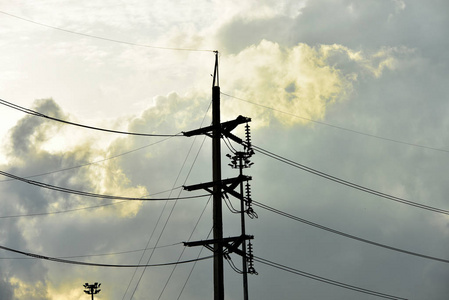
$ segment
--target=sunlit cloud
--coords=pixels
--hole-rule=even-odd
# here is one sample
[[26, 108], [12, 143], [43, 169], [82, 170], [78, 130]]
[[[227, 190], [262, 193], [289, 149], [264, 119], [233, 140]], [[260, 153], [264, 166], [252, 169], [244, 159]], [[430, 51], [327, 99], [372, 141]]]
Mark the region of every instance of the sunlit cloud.
[[[393, 52], [383, 49], [371, 55], [367, 55], [361, 51], [354, 51], [341, 45], [323, 45], [314, 47], [304, 44], [300, 44], [294, 47], [283, 47], [276, 43], [264, 40], [260, 44], [249, 47], [238, 54], [224, 60], [222, 64], [223, 68], [223, 89], [235, 91], [234, 96], [254, 102], [264, 106], [273, 107], [273, 111], [253, 106], [250, 113], [260, 121], [259, 125], [268, 125], [274, 118], [285, 125], [292, 125], [298, 123], [308, 123], [305, 119], [297, 118], [278, 112], [282, 111], [308, 119], [320, 120], [324, 118], [328, 106], [346, 99], [351, 93], [355, 82], [359, 74], [368, 73], [375, 77], [379, 77], [385, 68], [393, 69], [395, 60]], [[241, 105], [236, 105], [235, 101], [226, 108], [236, 112], [241, 109]], [[349, 68], [347, 64], [353, 64]]]

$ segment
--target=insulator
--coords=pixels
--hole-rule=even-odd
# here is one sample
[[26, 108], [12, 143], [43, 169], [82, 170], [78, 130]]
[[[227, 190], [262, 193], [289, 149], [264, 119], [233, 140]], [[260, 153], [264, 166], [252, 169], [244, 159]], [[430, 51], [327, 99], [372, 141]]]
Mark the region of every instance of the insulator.
[[248, 145], [249, 148], [251, 145], [251, 136], [249, 123], [246, 123], [245, 127], [246, 141]]
[[247, 270], [249, 274], [251, 274], [258, 275], [258, 274], [255, 270], [254, 266], [253, 253], [253, 247], [251, 242], [249, 240], [248, 245], [248, 257], [247, 261], [248, 265], [248, 269]]
[[251, 187], [248, 181], [246, 183], [246, 196], [248, 206], [252, 201], [251, 196]]
[[248, 157], [252, 156], [254, 153], [254, 152], [251, 146], [251, 136], [250, 127], [248, 123], [246, 123], [245, 128], [246, 142], [246, 146], [245, 146]]

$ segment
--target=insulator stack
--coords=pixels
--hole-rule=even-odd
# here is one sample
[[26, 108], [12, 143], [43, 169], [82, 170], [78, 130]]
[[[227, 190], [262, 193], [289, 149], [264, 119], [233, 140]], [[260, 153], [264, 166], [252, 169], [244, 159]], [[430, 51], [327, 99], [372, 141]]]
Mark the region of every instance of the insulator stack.
[[251, 192], [251, 187], [248, 181], [247, 180], [245, 189], [246, 191], [246, 203], [248, 206], [252, 203]]
[[252, 205], [251, 191], [249, 182], [246, 183], [246, 189], [245, 187], [246, 193], [245, 198], [246, 210], [245, 210], [248, 216], [252, 219], [258, 218], [258, 217], [257, 213], [253, 210]]
[[251, 136], [250, 127], [248, 123], [246, 123], [245, 128], [245, 132], [247, 147], [249, 150], [251, 147]]
[[251, 274], [258, 275], [258, 274], [255, 270], [254, 266], [253, 253], [253, 246], [251, 242], [249, 240], [248, 245], [248, 254], [247, 252], [248, 260], [247, 259], [248, 267], [248, 273]]

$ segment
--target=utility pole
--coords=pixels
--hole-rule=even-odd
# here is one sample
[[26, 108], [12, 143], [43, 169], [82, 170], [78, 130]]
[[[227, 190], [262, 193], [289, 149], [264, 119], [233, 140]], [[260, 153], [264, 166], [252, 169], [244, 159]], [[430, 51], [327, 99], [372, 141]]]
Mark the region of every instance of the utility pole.
[[218, 51], [215, 52], [215, 62], [212, 91], [212, 145], [213, 184], [213, 237], [216, 241], [213, 246], [214, 260], [214, 300], [224, 300], [224, 284], [223, 253], [223, 246], [222, 242], [223, 236], [222, 208], [221, 165], [221, 132], [220, 109], [220, 92], [218, 66]]
[[[223, 136], [240, 144], [245, 143], [230, 132], [240, 124], [251, 122], [250, 118], [239, 116], [234, 120], [221, 123], [220, 116], [220, 94], [218, 64], [218, 51], [215, 51], [215, 62], [212, 87], [212, 124], [213, 125], [182, 133], [186, 136], [190, 136], [204, 134], [212, 138], [212, 172], [213, 182], [184, 186], [184, 189], [190, 191], [203, 189], [211, 193], [213, 197], [213, 239], [193, 242], [184, 242], [184, 246], [204, 246], [213, 252], [214, 258], [213, 278], [214, 286], [214, 300], [224, 300], [224, 267], [223, 269], [224, 255], [228, 259], [230, 253], [234, 252], [243, 257], [245, 279], [244, 280], [245, 300], [248, 300], [246, 272], [248, 274], [246, 267], [247, 263], [246, 240], [254, 238], [245, 234], [244, 216], [242, 215], [242, 233], [240, 236], [223, 238], [222, 201], [227, 192], [242, 201], [242, 207], [245, 200], [243, 193], [243, 182], [251, 180], [251, 178], [240, 173], [238, 177], [224, 180], [222, 180], [221, 173], [221, 139]], [[240, 184], [241, 186], [240, 193], [233, 190]], [[248, 211], [242, 208], [242, 214]], [[242, 251], [238, 248], [242, 244]], [[252, 261], [249, 262], [251, 268]]]
[[[231, 159], [229, 166], [234, 169], [239, 169], [239, 177], [243, 178], [243, 168], [249, 168], [253, 163], [249, 160], [254, 153], [251, 144], [249, 125], [246, 123], [246, 143], [244, 143], [245, 151], [238, 151], [234, 153], [234, 157], [228, 154], [227, 157]], [[246, 194], [244, 191], [243, 180], [240, 183], [240, 194], [235, 195], [240, 199], [241, 230], [241, 235], [242, 237], [246, 236], [246, 230], [245, 215], [247, 214], [252, 218], [257, 218], [257, 214], [253, 210], [251, 206], [252, 201], [250, 187], [248, 181], [246, 184]], [[253, 274], [258, 274], [253, 267], [252, 246], [250, 243], [247, 251], [246, 239], [243, 239], [241, 245], [242, 266], [243, 284], [243, 300], [249, 300], [248, 289], [248, 273]]]
[[98, 289], [101, 285], [101, 283], [95, 282], [94, 284], [90, 285], [87, 283], [86, 283], [82, 286], [87, 289], [83, 291], [86, 292], [84, 293], [91, 295], [92, 298], [90, 299], [94, 300], [94, 294], [98, 294], [101, 290], [102, 289]]

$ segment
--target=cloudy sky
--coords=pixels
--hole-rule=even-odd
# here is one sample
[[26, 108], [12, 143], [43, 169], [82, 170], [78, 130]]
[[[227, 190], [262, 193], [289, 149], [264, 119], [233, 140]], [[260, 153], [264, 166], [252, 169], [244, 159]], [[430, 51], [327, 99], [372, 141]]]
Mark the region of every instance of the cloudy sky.
[[[257, 151], [245, 173], [251, 177], [252, 200], [330, 229], [395, 249], [388, 249], [326, 231], [254, 206], [258, 219], [247, 219], [247, 233], [255, 236], [253, 246], [257, 257], [334, 281], [404, 299], [447, 299], [449, 274], [449, 261], [449, 186], [446, 181], [449, 153], [448, 49], [449, 5], [447, 1], [394, 0], [370, 1], [331, 0], [195, 1], [72, 0], [14, 1], [0, 0], [0, 100], [56, 118], [110, 130], [171, 135], [209, 125], [214, 53], [210, 50], [219, 50], [222, 121], [232, 120], [239, 115], [250, 117], [252, 144], [301, 165], [370, 190], [446, 211], [436, 212], [386, 199], [329, 180], [267, 156]], [[0, 246], [50, 257], [97, 264], [129, 265], [170, 263], [210, 256], [208, 249], [184, 248], [182, 241], [207, 239], [212, 226], [212, 207], [207, 197], [174, 201], [124, 201], [87, 197], [47, 189], [3, 176], [0, 180]], [[207, 194], [183, 191], [179, 186], [211, 181], [211, 140], [203, 137], [146, 137], [103, 132], [63, 124], [0, 105], [1, 171], [45, 184], [89, 193], [131, 197], [173, 198]], [[102, 290], [95, 299], [213, 299], [212, 259], [174, 266], [139, 268], [110, 268], [49, 261], [0, 250], [0, 299], [88, 299], [81, 285], [100, 281]], [[328, 284], [255, 262], [256, 275], [249, 276], [249, 299], [367, 299], [382, 298]], [[241, 277], [225, 262], [225, 299], [242, 299]], [[239, 217], [224, 206], [224, 236], [239, 236]], [[224, 179], [238, 174], [226, 164], [232, 148], [222, 143]], [[240, 269], [240, 258], [234, 254], [231, 258]], [[242, 125], [233, 133], [244, 137]], [[237, 208], [238, 200], [229, 198]], [[402, 253], [398, 249], [421, 255]]]

